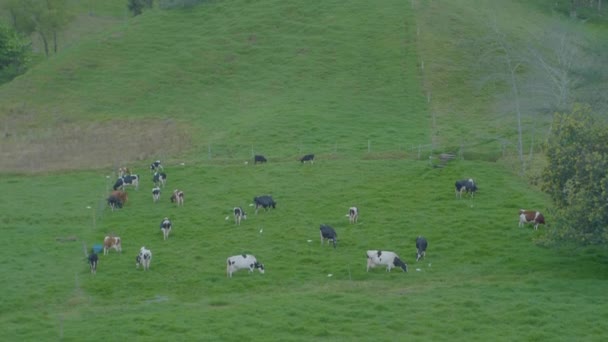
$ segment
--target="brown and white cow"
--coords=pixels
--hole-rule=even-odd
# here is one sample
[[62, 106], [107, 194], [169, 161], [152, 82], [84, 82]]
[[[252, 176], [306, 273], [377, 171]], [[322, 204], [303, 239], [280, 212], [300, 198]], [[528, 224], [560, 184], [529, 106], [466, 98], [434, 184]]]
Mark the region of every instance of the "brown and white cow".
[[119, 252], [123, 251], [122, 250], [121, 245], [121, 238], [117, 236], [109, 235], [104, 238], [103, 246], [104, 254], [104, 256], [108, 254], [110, 249], [114, 249]]
[[184, 192], [180, 190], [176, 189], [175, 189], [170, 199], [172, 203], [174, 202], [179, 206], [183, 206], [184, 202]]
[[122, 190], [116, 190], [111, 192], [110, 196], [113, 196], [121, 201], [123, 205], [127, 202], [128, 198], [128, 195], [126, 191]]
[[538, 211], [528, 210], [521, 209], [519, 212], [519, 227], [523, 227], [525, 225], [523, 224], [533, 223], [534, 225], [534, 229], [537, 230], [540, 223], [541, 224], [545, 224], [545, 219], [542, 213]]

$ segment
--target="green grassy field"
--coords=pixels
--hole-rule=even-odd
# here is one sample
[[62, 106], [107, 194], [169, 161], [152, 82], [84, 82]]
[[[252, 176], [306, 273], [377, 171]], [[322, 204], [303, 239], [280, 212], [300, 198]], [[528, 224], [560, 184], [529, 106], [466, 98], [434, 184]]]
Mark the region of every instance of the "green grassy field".
[[[467, 8], [465, 2], [380, 1], [312, 1], [306, 2], [213, 1], [191, 10], [151, 11], [128, 21], [114, 0], [92, 10], [81, 3], [82, 9], [118, 20], [118, 24], [80, 40], [13, 82], [0, 87], [1, 170], [0, 225], [2, 229], [0, 281], [0, 339], [4, 341], [180, 340], [279, 341], [342, 340], [370, 341], [443, 340], [532, 340], [601, 341], [606, 337], [608, 312], [605, 291], [608, 267], [606, 250], [590, 248], [544, 248], [535, 243], [551, 225], [550, 199], [511, 171], [509, 155], [490, 162], [501, 151], [484, 128], [509, 136], [509, 129], [490, 113], [492, 94], [477, 94], [465, 79], [466, 51], [443, 43], [451, 37], [476, 34], [478, 8]], [[111, 212], [104, 201], [116, 177], [114, 170], [123, 164], [142, 176], [140, 190], [129, 189], [129, 201], [123, 209]], [[123, 239], [123, 254], [101, 255], [97, 275], [90, 275], [83, 248], [100, 242], [110, 232]], [[394, 250], [409, 264], [409, 271], [365, 270], [367, 249]], [[251, 252], [266, 266], [266, 274], [238, 272], [230, 279], [225, 276], [227, 256]], [[444, 168], [429, 167], [428, 154], [472, 142], [480, 146]], [[149, 162], [162, 158], [169, 180], [159, 203], [152, 203]], [[523, 207], [545, 211], [549, 225], [538, 230], [517, 227], [517, 211]], [[475, 198], [455, 199], [454, 180], [475, 177], [480, 190]], [[255, 215], [249, 203], [260, 194], [273, 194], [278, 208]], [[333, 226], [340, 237], [337, 249], [320, 245], [318, 228], [323, 223]], [[135, 269], [135, 257], [141, 245], [152, 249], [153, 259], [150, 272]], [[415, 237], [424, 234], [430, 242], [426, 260], [415, 262]], [[501, 15], [520, 14], [519, 19], [544, 17], [538, 10], [521, 14], [522, 2], [506, 7]], [[230, 215], [234, 205], [244, 207], [249, 217], [237, 228]], [[168, 241], [164, 241], [158, 225], [167, 215], [175, 226]], [[177, 207], [168, 200], [174, 188], [185, 190], [185, 206]], [[351, 226], [345, 216], [350, 205], [360, 207], [360, 223]], [[317, 153], [315, 165], [301, 165], [296, 159], [305, 153]], [[251, 153], [264, 153], [270, 162], [253, 166]], [[442, 69], [437, 61], [442, 52], [455, 63]], [[447, 20], [431, 20], [442, 13], [460, 24], [451, 29]], [[432, 73], [422, 73], [420, 60], [425, 60]], [[471, 122], [474, 132], [463, 130], [461, 122]]]

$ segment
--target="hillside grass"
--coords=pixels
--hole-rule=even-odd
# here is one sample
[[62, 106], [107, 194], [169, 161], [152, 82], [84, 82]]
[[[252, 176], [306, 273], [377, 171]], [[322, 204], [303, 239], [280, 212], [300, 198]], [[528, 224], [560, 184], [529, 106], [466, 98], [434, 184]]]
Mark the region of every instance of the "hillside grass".
[[[549, 199], [512, 173], [503, 162], [491, 162], [501, 151], [491, 134], [510, 134], [490, 113], [492, 91], [478, 95], [465, 69], [474, 59], [457, 45], [444, 44], [452, 38], [477, 34], [478, 9], [465, 2], [339, 1], [311, 1], [299, 4], [281, 1], [214, 1], [191, 10], [150, 11], [73, 45], [0, 90], [0, 169], [1, 206], [2, 252], [0, 318], [1, 340], [260, 340], [506, 340], [602, 340], [605, 335], [607, 254], [604, 249], [578, 248], [547, 249], [534, 244], [552, 224]], [[139, 191], [131, 190], [126, 208], [111, 213], [105, 202], [118, 166], [128, 166], [143, 177]], [[409, 264], [410, 272], [365, 271], [367, 249], [394, 250]], [[123, 238], [123, 253], [100, 256], [98, 275], [91, 275], [82, 253], [111, 232]], [[224, 273], [227, 256], [251, 252], [266, 265], [266, 274], [238, 272], [229, 280]], [[161, 157], [169, 179], [159, 204], [152, 203], [149, 162]], [[545, 211], [549, 225], [538, 230], [517, 227], [517, 212], [521, 207]], [[441, 168], [431, 168], [427, 158], [431, 152], [453, 151], [466, 144], [465, 154]], [[475, 177], [480, 190], [475, 198], [454, 199], [454, 180]], [[320, 247], [318, 228], [322, 222], [334, 226], [339, 236], [338, 248]], [[255, 195], [273, 194], [278, 208], [254, 215], [249, 204]], [[135, 254], [143, 244], [154, 254], [150, 272], [135, 269]], [[415, 262], [415, 236], [426, 235], [429, 245], [426, 261]], [[177, 187], [186, 191], [186, 206], [178, 208], [169, 202], [169, 192]], [[234, 206], [244, 206], [249, 218], [236, 228], [230, 214]], [[163, 241], [158, 223], [167, 215], [175, 225], [168, 241]], [[543, 18], [537, 11], [525, 14], [515, 5], [502, 12], [524, 23], [526, 15]], [[359, 224], [350, 226], [345, 215], [352, 204], [361, 208]], [[315, 165], [301, 165], [296, 158], [305, 153], [317, 153]], [[270, 161], [264, 165], [251, 164], [251, 153], [263, 153]], [[417, 39], [418, 26], [422, 35], [433, 35], [434, 39]], [[421, 59], [434, 73], [421, 72]], [[433, 85], [431, 101], [426, 98], [429, 83]], [[433, 56], [451, 63], [428, 62]]]
[[[606, 303], [602, 294], [606, 278], [606, 259], [595, 253], [538, 248], [533, 242], [544, 231], [517, 227], [517, 210], [524, 204], [543, 210], [547, 198], [529, 191], [525, 185], [493, 163], [456, 162], [445, 169], [430, 168], [426, 162], [413, 160], [363, 161], [318, 160], [313, 166], [290, 162], [259, 165], [166, 165], [169, 180], [159, 203], [153, 204], [150, 192], [151, 178], [143, 171], [141, 189], [130, 191], [126, 207], [112, 213], [103, 200], [115, 176], [107, 172], [89, 172], [27, 177], [3, 177], [0, 186], [13, 196], [2, 198], [4, 234], [1, 286], [5, 293], [1, 306], [2, 312], [3, 340], [95, 340], [99, 325], [115, 327], [104, 336], [114, 339], [308, 340], [312, 338], [366, 340], [386, 340], [420, 338], [427, 340], [599, 339], [605, 330]], [[101, 256], [97, 275], [91, 275], [84, 260], [83, 243], [89, 248], [111, 232], [123, 238], [123, 252]], [[365, 273], [365, 251], [369, 249], [395, 250], [409, 265], [409, 271], [374, 269]], [[266, 274], [238, 272], [230, 279], [225, 276], [225, 258], [240, 253], [253, 253], [266, 265]], [[481, 190], [475, 198], [455, 199], [452, 181], [468, 175], [473, 167]], [[338, 248], [320, 247], [318, 228], [321, 223], [331, 224], [339, 234]], [[273, 194], [278, 208], [255, 215], [249, 205], [254, 195]], [[135, 270], [134, 258], [141, 245], [153, 250], [151, 271]], [[430, 243], [426, 259], [415, 263], [415, 238], [419, 234], [427, 237]], [[172, 188], [186, 189], [185, 207], [175, 207], [168, 199]], [[233, 205], [243, 205], [249, 217], [237, 228], [230, 215]], [[175, 224], [169, 240], [163, 241], [158, 224], [167, 215]], [[351, 226], [345, 216], [350, 205], [357, 205], [361, 211], [359, 223]], [[145, 165], [137, 165], [136, 170], [145, 170]]]

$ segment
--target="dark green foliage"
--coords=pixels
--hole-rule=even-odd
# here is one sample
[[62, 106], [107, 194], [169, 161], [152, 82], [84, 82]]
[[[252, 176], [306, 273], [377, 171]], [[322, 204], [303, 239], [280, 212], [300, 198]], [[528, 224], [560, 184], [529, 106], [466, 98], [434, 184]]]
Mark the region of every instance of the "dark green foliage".
[[24, 72], [25, 72], [30, 56], [30, 45], [25, 41], [11, 28], [5, 27], [0, 24], [0, 83], [7, 81]]
[[147, 8], [152, 8], [154, 0], [128, 0], [127, 2], [127, 6], [130, 12], [135, 16], [142, 14], [144, 9]]
[[543, 173], [544, 188], [550, 195], [556, 207], [556, 213], [555, 239], [572, 239], [583, 244], [600, 244], [608, 241], [606, 229], [608, 225], [608, 130], [606, 126], [600, 123], [584, 108], [578, 107], [570, 114], [556, 114], [554, 119], [553, 130], [548, 143], [547, 154], [549, 164]]

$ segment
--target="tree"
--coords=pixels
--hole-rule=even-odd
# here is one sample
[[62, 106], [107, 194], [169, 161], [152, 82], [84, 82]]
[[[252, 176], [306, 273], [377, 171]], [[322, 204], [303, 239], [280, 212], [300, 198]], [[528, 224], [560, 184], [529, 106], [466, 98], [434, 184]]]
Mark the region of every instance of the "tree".
[[66, 0], [7, 0], [5, 4], [5, 8], [9, 14], [14, 28], [19, 32], [27, 36], [37, 33], [41, 40], [46, 57], [50, 55], [50, 44], [53, 44], [52, 49], [55, 54], [58, 50], [58, 45], [57, 36], [69, 23], [72, 17], [67, 8]]
[[577, 105], [571, 114], [555, 114], [552, 132], [548, 141], [547, 151], [548, 165], [543, 172], [543, 188], [551, 197], [556, 208], [553, 239], [573, 240], [581, 244], [603, 244], [608, 242], [608, 126], [597, 121], [586, 108]]
[[19, 36], [16, 31], [0, 24], [0, 83], [7, 81], [24, 72], [30, 59], [30, 44], [28, 43]]
[[127, 2], [127, 6], [130, 12], [135, 16], [139, 15], [143, 13], [144, 8], [152, 8], [153, 6], [153, 0], [128, 0]]

